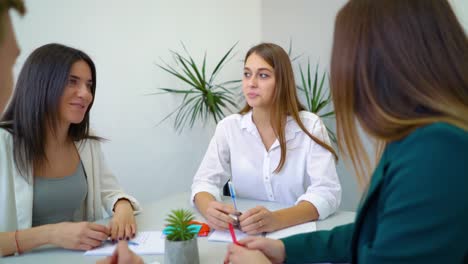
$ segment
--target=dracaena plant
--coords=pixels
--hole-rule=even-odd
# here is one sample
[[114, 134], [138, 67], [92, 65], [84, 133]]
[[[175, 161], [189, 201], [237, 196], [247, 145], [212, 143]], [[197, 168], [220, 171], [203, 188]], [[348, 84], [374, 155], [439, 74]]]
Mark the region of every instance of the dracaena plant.
[[[299, 91], [299, 94], [303, 94], [306, 102], [305, 106], [309, 112], [315, 113], [317, 115], [321, 118], [330, 118], [334, 117], [335, 113], [333, 110], [326, 111], [332, 103], [330, 91], [325, 88], [325, 81], [328, 81], [327, 74], [326, 72], [320, 73], [319, 68], [319, 64], [317, 63], [314, 70], [312, 70], [310, 60], [308, 60], [306, 72], [302, 67], [300, 63], [298, 65], [301, 79], [296, 86]], [[292, 40], [289, 41], [288, 55], [292, 63], [298, 59], [303, 55], [292, 56]], [[333, 143], [337, 144], [336, 134], [326, 125], [325, 125], [330, 138]]]
[[218, 62], [211, 73], [207, 73], [206, 51], [202, 63], [197, 64], [186, 48], [184, 44], [182, 44], [185, 54], [173, 51], [171, 51], [176, 66], [171, 66], [167, 63], [163, 61], [161, 64], [157, 64], [158, 67], [178, 79], [183, 84], [183, 88], [158, 88], [163, 91], [154, 94], [166, 93], [177, 94], [183, 96], [182, 101], [179, 106], [161, 120], [160, 123], [172, 116], [175, 115], [174, 126], [175, 130], [180, 132], [187, 127], [192, 128], [196, 121], [199, 120], [204, 124], [210, 119], [216, 123], [226, 116], [226, 111], [233, 112], [233, 109], [237, 109], [236, 101], [237, 97], [236, 91], [241, 80], [231, 80], [218, 83], [216, 78], [226, 64], [232, 57], [232, 53], [237, 43], [226, 52]]
[[165, 220], [167, 225], [172, 227], [170, 233], [166, 237], [167, 240], [174, 241], [185, 241], [194, 238], [196, 234], [193, 230], [189, 228], [191, 220], [194, 220], [194, 216], [192, 212], [188, 210], [184, 209], [179, 209], [175, 210], [172, 210]]
[[[299, 64], [299, 70], [301, 79], [300, 84], [296, 87], [304, 94], [306, 103], [305, 107], [311, 112], [317, 114], [321, 118], [327, 118], [334, 117], [335, 113], [334, 110], [327, 110], [327, 106], [332, 104], [331, 95], [329, 90], [325, 88], [325, 81], [328, 81], [327, 74], [326, 72], [320, 73], [318, 62], [313, 71], [309, 60], [307, 63], [307, 69], [303, 70], [302, 66]], [[337, 141], [335, 133], [327, 126], [326, 126], [329, 136], [332, 142], [336, 144]]]

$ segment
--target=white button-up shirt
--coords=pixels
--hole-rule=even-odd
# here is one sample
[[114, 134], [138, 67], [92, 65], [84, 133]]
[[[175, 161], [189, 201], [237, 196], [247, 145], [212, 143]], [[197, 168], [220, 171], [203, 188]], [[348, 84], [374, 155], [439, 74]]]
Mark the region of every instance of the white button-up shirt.
[[[279, 173], [273, 173], [280, 162], [281, 150], [278, 139], [273, 143], [270, 150], [266, 150], [256, 126], [252, 120], [252, 111], [244, 115], [234, 114], [229, 116], [218, 123], [215, 134], [212, 139], [202, 162], [193, 180], [191, 202], [198, 192], [207, 192], [214, 196], [217, 200], [221, 200], [222, 189], [225, 183], [231, 178], [238, 197], [279, 202], [288, 206], [292, 206], [302, 201], [307, 201], [311, 203], [318, 209], [319, 219], [323, 219], [336, 211], [341, 201], [341, 186], [337, 174], [333, 155], [327, 150], [311, 139], [297, 124], [292, 117], [288, 116], [285, 131], [287, 151], [285, 164]], [[318, 116], [310, 112], [300, 111], [300, 117], [305, 126], [310, 133], [330, 145], [330, 142], [326, 128]]]

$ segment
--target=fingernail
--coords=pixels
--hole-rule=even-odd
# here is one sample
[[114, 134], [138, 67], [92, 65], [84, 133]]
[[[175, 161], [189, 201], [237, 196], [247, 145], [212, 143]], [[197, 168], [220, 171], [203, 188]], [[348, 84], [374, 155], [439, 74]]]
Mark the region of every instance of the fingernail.
[[126, 240], [128, 241], [130, 239], [127, 235]]
[[120, 237], [117, 239], [121, 240], [124, 238]]

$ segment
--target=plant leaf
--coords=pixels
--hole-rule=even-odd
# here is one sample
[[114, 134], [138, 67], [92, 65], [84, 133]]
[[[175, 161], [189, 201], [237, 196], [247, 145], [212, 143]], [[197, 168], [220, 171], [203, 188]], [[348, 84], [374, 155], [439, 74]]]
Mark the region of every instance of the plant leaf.
[[222, 67], [224, 63], [224, 62], [228, 57], [236, 46], [237, 46], [238, 42], [236, 42], [227, 52], [218, 63], [214, 69], [211, 75], [210, 79], [208, 83], [210, 83], [211, 84], [218, 72]]

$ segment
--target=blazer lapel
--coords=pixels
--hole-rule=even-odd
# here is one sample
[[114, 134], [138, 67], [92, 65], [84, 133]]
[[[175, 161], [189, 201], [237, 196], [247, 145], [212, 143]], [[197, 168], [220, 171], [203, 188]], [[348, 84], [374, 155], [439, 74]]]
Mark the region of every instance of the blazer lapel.
[[357, 248], [359, 237], [360, 231], [363, 226], [363, 222], [366, 216], [367, 211], [371, 203], [375, 201], [374, 196], [378, 194], [383, 181], [384, 170], [385, 164], [385, 153], [381, 159], [378, 165], [373, 174], [371, 180], [367, 193], [359, 206], [358, 212], [356, 217], [353, 235], [351, 243], [352, 245], [352, 263], [356, 263], [357, 259], [356, 252], [358, 252]]

